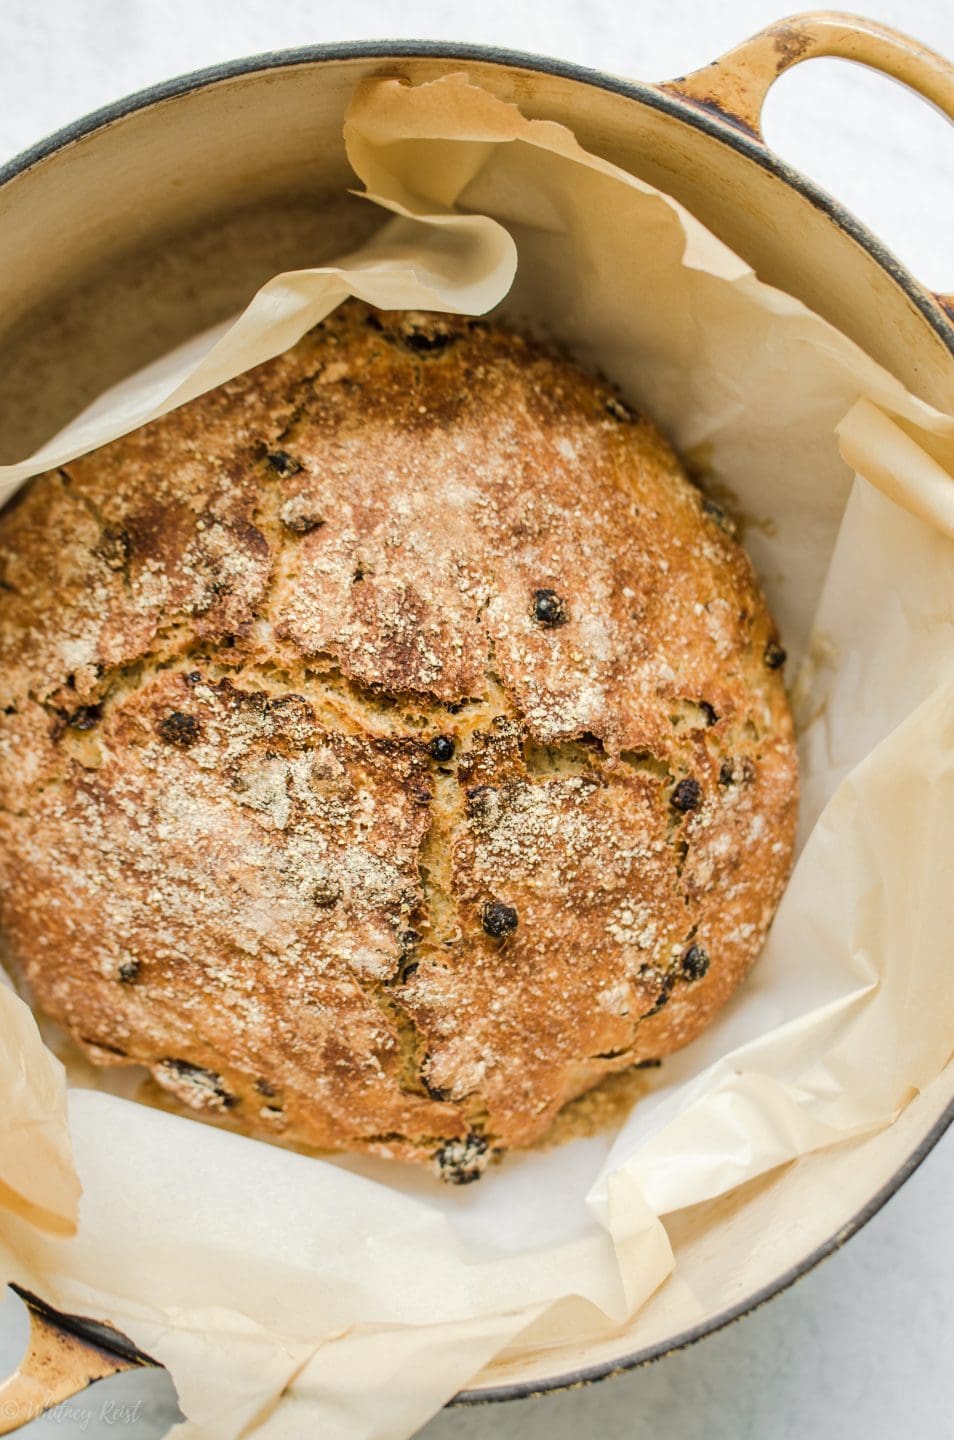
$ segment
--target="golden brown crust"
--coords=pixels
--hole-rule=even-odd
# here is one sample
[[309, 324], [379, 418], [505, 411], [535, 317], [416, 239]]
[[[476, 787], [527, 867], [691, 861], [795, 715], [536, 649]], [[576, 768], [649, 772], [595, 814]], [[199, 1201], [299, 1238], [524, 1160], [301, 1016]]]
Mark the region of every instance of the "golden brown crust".
[[0, 518], [0, 921], [40, 1003], [102, 1063], [143, 1063], [178, 1098], [257, 1132], [320, 1148], [357, 1148], [438, 1162], [450, 1179], [474, 1178], [493, 1150], [533, 1143], [567, 1101], [610, 1073], [685, 1045], [729, 997], [761, 946], [792, 861], [797, 767], [774, 630], [750, 567], [721, 512], [690, 485], [665, 441], [600, 382], [506, 329], [451, 317], [383, 315], [349, 302], [285, 355], [31, 486]]

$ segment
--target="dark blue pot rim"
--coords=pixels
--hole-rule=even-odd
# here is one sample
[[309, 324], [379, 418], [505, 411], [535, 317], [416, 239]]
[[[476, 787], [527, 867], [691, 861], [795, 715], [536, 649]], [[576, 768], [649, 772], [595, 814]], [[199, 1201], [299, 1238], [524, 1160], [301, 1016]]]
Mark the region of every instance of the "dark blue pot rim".
[[[493, 47], [437, 41], [399, 40], [330, 43], [256, 55], [205, 68], [144, 89], [93, 112], [59, 130], [0, 167], [0, 187], [69, 145], [139, 110], [240, 76], [300, 65], [360, 59], [423, 59], [494, 64], [553, 75], [626, 97], [663, 112], [733, 148], [799, 193], [863, 248], [900, 287], [954, 356], [954, 325], [933, 294], [922, 287], [873, 234], [835, 200], [717, 111], [685, 100], [648, 83], [627, 80], [564, 61]], [[846, 1224], [805, 1258], [732, 1307], [668, 1339], [615, 1359], [579, 1368], [539, 1381], [524, 1381], [461, 1392], [449, 1403], [473, 1405], [524, 1399], [579, 1386], [625, 1372], [692, 1345], [768, 1302], [845, 1244], [887, 1203], [928, 1155], [954, 1120], [954, 1099], [887, 1183]], [[84, 1322], [77, 1319], [76, 1328], [82, 1333]]]

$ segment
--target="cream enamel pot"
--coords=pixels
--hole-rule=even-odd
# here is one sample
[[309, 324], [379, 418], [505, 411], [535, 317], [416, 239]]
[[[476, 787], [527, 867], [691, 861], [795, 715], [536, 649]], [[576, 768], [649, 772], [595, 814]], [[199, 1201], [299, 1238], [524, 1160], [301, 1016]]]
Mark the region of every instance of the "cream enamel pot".
[[[351, 178], [341, 136], [342, 116], [355, 83], [368, 75], [399, 75], [419, 83], [456, 68], [531, 116], [563, 122], [585, 146], [675, 196], [772, 284], [787, 290], [846, 333], [915, 393], [938, 408], [954, 411], [954, 299], [926, 291], [857, 221], [767, 149], [758, 127], [762, 103], [775, 77], [797, 62], [827, 54], [858, 61], [899, 79], [954, 120], [954, 66], [900, 34], [855, 17], [825, 13], [782, 21], [694, 75], [659, 86], [631, 82], [555, 61], [478, 47], [408, 41], [322, 46], [243, 59], [149, 89], [62, 130], [0, 171], [0, 409], [4, 461], [19, 459], [106, 387], [202, 328], [233, 314], [269, 276], [339, 254], [380, 222], [372, 208], [344, 195]], [[597, 1379], [690, 1343], [768, 1299], [844, 1242], [899, 1188], [954, 1120], [954, 1062], [886, 1131], [811, 1155], [704, 1207], [706, 1224], [720, 1220], [720, 1248], [711, 1254], [697, 1210], [667, 1217], [667, 1228], [679, 1234], [681, 1287], [664, 1286], [622, 1331], [546, 1350], [516, 1349], [497, 1358], [458, 1403], [516, 1398]], [[0, 1400], [28, 1395], [42, 1373], [46, 1397], [62, 1399], [104, 1374], [150, 1362], [108, 1327], [58, 1314], [31, 1302], [32, 1345], [17, 1375], [0, 1388]], [[729, 1309], [721, 1299], [727, 1268], [733, 1272], [737, 1299]], [[84, 329], [84, 365], [77, 368], [70, 337]]]

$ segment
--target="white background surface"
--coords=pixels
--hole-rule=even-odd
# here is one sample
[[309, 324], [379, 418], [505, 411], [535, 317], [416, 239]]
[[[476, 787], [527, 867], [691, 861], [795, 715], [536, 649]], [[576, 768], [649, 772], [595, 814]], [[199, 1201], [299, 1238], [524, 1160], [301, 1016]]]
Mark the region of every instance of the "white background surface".
[[[701, 1344], [630, 1375], [582, 1391], [503, 1406], [445, 1412], [420, 1433], [428, 1440], [482, 1440], [490, 1435], [531, 1440], [624, 1440], [799, 1440], [810, 1436], [825, 1440], [947, 1440], [954, 1435], [954, 1135], [950, 1133], [898, 1196], [845, 1249], [768, 1306]], [[0, 0], [0, 164], [53, 130], [99, 106], [179, 73], [255, 52], [334, 40], [405, 37], [474, 41], [547, 54], [642, 79], [656, 80], [691, 71], [785, 12], [785, 0], [585, 0], [391, 0], [352, 0], [347, 7], [300, 0]], [[779, 152], [845, 202], [930, 286], [954, 292], [954, 130], [925, 105], [883, 79], [837, 61], [815, 61], [779, 81], [766, 107], [765, 133]], [[176, 1415], [164, 1374], [108, 1381], [26, 1432], [32, 1440], [124, 1433], [131, 1440], [153, 1440]], [[954, 0], [866, 0], [864, 11], [954, 56]], [[24, 1344], [25, 1320], [18, 1302], [0, 1305], [0, 1378], [13, 1368]], [[119, 1408], [142, 1397], [138, 1412]]]

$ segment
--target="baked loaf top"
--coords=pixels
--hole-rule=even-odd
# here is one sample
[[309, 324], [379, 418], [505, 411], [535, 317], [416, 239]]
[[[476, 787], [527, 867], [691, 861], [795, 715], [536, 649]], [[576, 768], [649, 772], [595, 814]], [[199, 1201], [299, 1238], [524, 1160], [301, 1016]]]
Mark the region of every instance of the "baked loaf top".
[[0, 516], [0, 926], [38, 1001], [100, 1064], [142, 1064], [178, 1099], [285, 1142], [427, 1160], [451, 1181], [475, 1179], [495, 1152], [540, 1138], [561, 1106], [611, 1072], [664, 1055], [695, 1037], [737, 986], [762, 944], [792, 861], [797, 765], [780, 667], [785, 658], [750, 565], [722, 511], [690, 483], [667, 443], [604, 383], [505, 327], [453, 317], [375, 312], [349, 301], [287, 353], [61, 470], [37, 477]]

